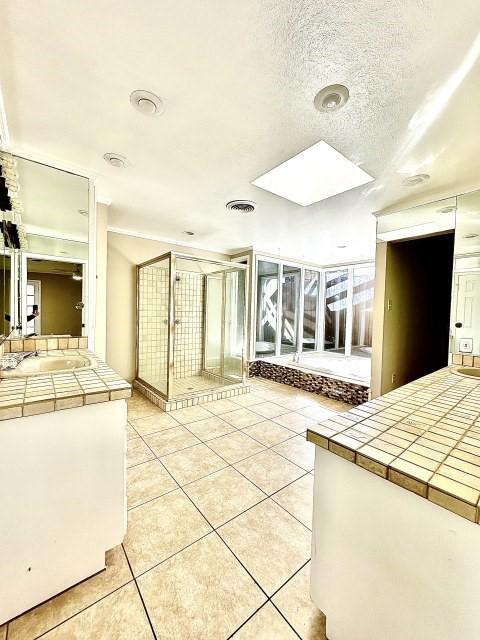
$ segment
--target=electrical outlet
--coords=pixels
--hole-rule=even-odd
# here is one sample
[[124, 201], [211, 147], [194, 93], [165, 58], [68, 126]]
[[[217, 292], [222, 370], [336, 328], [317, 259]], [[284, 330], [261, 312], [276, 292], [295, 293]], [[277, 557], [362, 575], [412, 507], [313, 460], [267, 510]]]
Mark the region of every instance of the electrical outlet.
[[392, 384], [396, 383], [397, 377], [397, 375], [394, 371], [391, 376], [391, 380]]

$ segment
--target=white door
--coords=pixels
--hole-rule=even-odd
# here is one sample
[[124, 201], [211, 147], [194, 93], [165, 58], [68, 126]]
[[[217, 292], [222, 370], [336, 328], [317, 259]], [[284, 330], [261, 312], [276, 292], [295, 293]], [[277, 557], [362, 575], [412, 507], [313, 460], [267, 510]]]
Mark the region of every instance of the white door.
[[455, 351], [460, 352], [480, 354], [480, 273], [462, 273], [455, 276], [455, 283], [457, 295], [457, 300], [454, 326], [455, 344]]
[[[28, 280], [27, 283], [26, 299], [27, 307], [27, 317], [33, 314], [34, 304], [37, 308], [41, 313], [41, 280]], [[39, 314], [38, 316], [28, 321], [26, 326], [28, 335], [35, 333], [41, 336], [41, 318]]]

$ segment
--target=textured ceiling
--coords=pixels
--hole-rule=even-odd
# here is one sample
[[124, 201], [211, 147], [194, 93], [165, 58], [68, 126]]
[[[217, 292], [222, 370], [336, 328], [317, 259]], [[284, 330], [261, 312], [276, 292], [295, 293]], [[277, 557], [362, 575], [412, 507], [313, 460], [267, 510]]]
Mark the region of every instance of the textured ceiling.
[[[84, 0], [80, 1], [26, 0], [0, 3], [0, 74], [13, 150], [62, 160], [95, 174], [101, 195], [112, 199], [110, 225], [187, 244], [183, 230], [194, 230], [193, 245], [225, 251], [248, 246], [323, 263], [374, 257], [375, 221], [370, 212], [402, 203], [412, 197], [427, 201], [435, 192], [452, 193], [480, 182], [480, 160], [476, 136], [480, 99], [480, 71], [477, 36], [480, 8], [478, 0], [369, 0], [345, 1], [265, 0], [183, 1]], [[305, 208], [251, 186], [250, 181], [322, 138], [377, 178], [376, 182]], [[345, 108], [335, 114], [320, 114], [312, 107], [316, 91], [330, 83], [347, 84], [351, 98]], [[146, 117], [132, 109], [128, 96], [133, 89], [147, 89], [159, 94], [165, 102], [165, 114], [159, 118]], [[255, 200], [259, 204], [254, 215], [227, 213], [224, 203], [236, 198]], [[433, 179], [414, 190], [400, 186], [404, 174], [430, 172]], [[125, 155], [131, 164], [125, 171], [107, 167], [101, 155], [111, 151]]]

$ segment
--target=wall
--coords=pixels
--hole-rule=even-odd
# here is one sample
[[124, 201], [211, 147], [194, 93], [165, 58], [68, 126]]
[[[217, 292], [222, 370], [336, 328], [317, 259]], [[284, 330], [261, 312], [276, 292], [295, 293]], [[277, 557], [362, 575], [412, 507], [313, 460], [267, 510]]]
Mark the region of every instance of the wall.
[[[376, 298], [374, 322], [374, 358], [372, 364], [372, 398], [448, 365], [450, 307], [451, 299], [453, 256], [453, 233], [389, 244], [377, 252], [377, 275], [375, 293]], [[391, 309], [387, 309], [390, 301]]]
[[82, 336], [82, 311], [75, 309], [75, 304], [82, 300], [82, 281], [76, 281], [69, 275], [46, 273], [29, 272], [28, 279], [41, 281], [41, 303], [40, 307], [41, 329], [42, 335], [55, 334], [69, 334], [73, 336]]
[[95, 333], [94, 338], [95, 352], [100, 358], [104, 360], [106, 355], [106, 299], [107, 273], [107, 234], [108, 212], [108, 206], [103, 204], [97, 203], [96, 208], [96, 240], [97, 244], [96, 259], [96, 293], [95, 316]]
[[136, 314], [136, 265], [171, 251], [179, 251], [192, 255], [213, 259], [228, 260], [229, 256], [222, 254], [137, 237], [133, 236], [109, 232], [108, 236], [107, 261], [107, 294], [106, 299], [107, 321], [107, 343], [106, 358], [108, 363], [116, 372], [129, 381], [133, 380], [135, 376]]

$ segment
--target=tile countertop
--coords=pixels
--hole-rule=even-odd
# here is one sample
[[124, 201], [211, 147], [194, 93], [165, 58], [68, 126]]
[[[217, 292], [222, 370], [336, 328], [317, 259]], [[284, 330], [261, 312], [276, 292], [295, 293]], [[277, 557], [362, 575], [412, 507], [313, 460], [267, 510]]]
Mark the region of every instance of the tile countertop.
[[8, 419], [45, 413], [97, 403], [131, 397], [131, 385], [125, 381], [90, 351], [82, 349], [62, 350], [44, 351], [39, 353], [39, 357], [46, 355], [58, 356], [67, 355], [80, 355], [87, 356], [96, 363], [93, 368], [43, 373], [24, 377], [8, 377], [0, 380], [0, 420]]
[[351, 462], [473, 522], [480, 523], [480, 380], [457, 375], [453, 367], [440, 370], [323, 422], [307, 431], [307, 440], [342, 457]]

